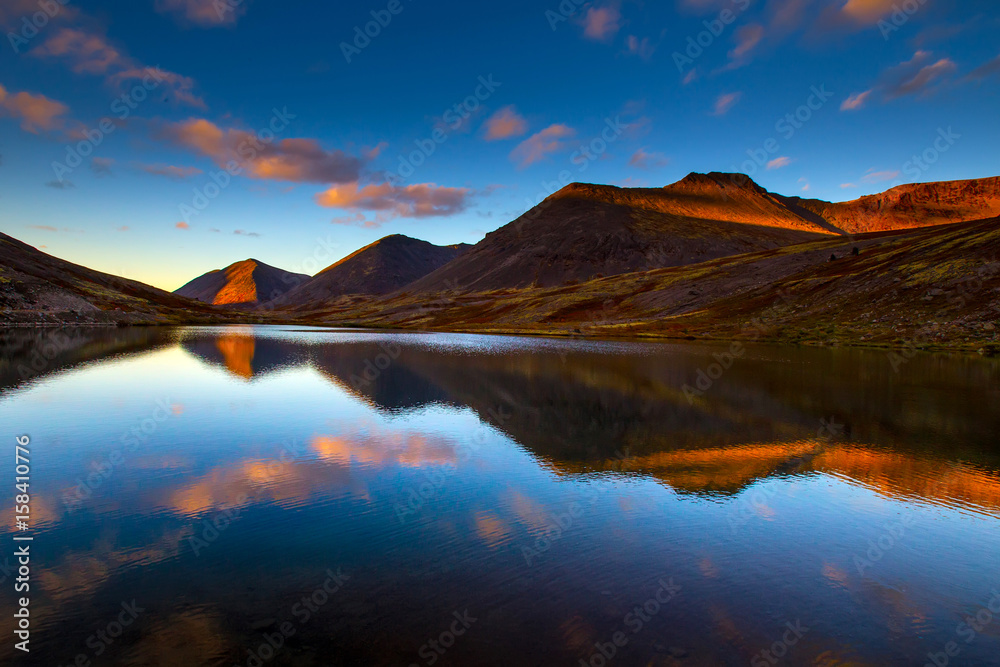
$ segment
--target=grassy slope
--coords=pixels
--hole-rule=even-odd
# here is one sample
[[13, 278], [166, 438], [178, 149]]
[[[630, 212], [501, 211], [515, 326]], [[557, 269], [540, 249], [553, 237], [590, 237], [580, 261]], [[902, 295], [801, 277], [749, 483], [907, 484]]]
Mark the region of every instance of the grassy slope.
[[1000, 218], [903, 232], [874, 233], [848, 239], [837, 237], [681, 267], [615, 276], [566, 287], [436, 295], [405, 294], [361, 303], [341, 303], [310, 315], [309, 321], [370, 326], [486, 332], [510, 332], [567, 335], [740, 338], [821, 344], [917, 345], [921, 347], [978, 348], [998, 342], [995, 327], [1000, 321]]

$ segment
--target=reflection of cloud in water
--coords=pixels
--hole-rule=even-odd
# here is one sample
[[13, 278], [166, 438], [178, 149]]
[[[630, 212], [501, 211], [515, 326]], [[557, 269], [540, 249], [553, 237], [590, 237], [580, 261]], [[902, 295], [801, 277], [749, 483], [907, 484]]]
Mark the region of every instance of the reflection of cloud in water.
[[475, 518], [476, 529], [478, 535], [486, 544], [489, 548], [496, 548], [506, 543], [510, 540], [510, 528], [501, 518], [494, 513], [486, 511], [487, 512], [478, 512]]
[[311, 443], [312, 448], [322, 460], [348, 466], [359, 464], [369, 467], [382, 468], [394, 465], [417, 468], [427, 466], [455, 465], [458, 461], [457, 449], [454, 444], [443, 439], [419, 433], [396, 431], [385, 431], [374, 433], [357, 433], [345, 436], [315, 436]]

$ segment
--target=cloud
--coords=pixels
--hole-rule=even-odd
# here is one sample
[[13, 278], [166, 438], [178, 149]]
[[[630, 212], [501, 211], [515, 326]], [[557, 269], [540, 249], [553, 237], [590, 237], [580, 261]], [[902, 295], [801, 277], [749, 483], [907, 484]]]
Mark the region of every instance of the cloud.
[[736, 92], [720, 95], [716, 100], [712, 114], [718, 116], [724, 116], [734, 106], [738, 103], [742, 96], [742, 92]]
[[484, 139], [491, 141], [501, 140], [523, 136], [528, 130], [527, 120], [519, 114], [514, 106], [507, 106], [493, 114], [485, 123], [486, 134]]
[[175, 15], [184, 22], [205, 28], [235, 25], [238, 20], [246, 12], [246, 3], [233, 0], [156, 0], [155, 10], [160, 13], [170, 13]]
[[415, 218], [451, 216], [465, 211], [473, 194], [472, 189], [464, 188], [443, 187], [432, 183], [397, 186], [388, 183], [368, 185], [360, 188], [358, 182], [349, 184], [332, 187], [325, 191], [316, 195], [316, 202], [322, 207], [356, 210], [378, 211], [394, 217]]
[[801, 188], [801, 192], [808, 192], [811, 188], [809, 181], [804, 177], [800, 178], [797, 182], [803, 184]]
[[74, 28], [62, 28], [38, 47], [31, 51], [31, 55], [39, 58], [60, 60], [68, 63], [72, 71], [77, 73], [103, 76], [107, 85], [119, 91], [124, 91], [128, 83], [145, 79], [153, 74], [159, 86], [172, 93], [176, 101], [198, 108], [206, 108], [204, 101], [193, 93], [195, 83], [193, 79], [173, 72], [144, 66], [108, 41], [103, 35]]
[[115, 159], [96, 157], [91, 159], [90, 167], [93, 172], [98, 175], [112, 175], [111, 167], [115, 164]]
[[647, 37], [641, 39], [633, 35], [629, 35], [626, 39], [626, 46], [628, 54], [637, 56], [643, 60], [649, 61], [656, 50], [656, 46], [652, 45], [651, 40]]
[[250, 232], [240, 229], [234, 230], [234, 235], [238, 235], [257, 238], [261, 237], [261, 234], [254, 232]]
[[661, 168], [665, 166], [669, 163], [669, 159], [661, 153], [649, 153], [642, 149], [638, 149], [632, 156], [629, 161], [629, 165], [636, 168], [645, 169], [652, 169]]
[[75, 184], [68, 180], [56, 180], [48, 182], [45, 185], [50, 188], [64, 190], [75, 188]]
[[1000, 73], [1000, 54], [998, 56], [985, 63], [968, 74], [968, 78], [981, 81], [989, 77]]
[[516, 147], [510, 154], [510, 158], [522, 168], [529, 166], [543, 159], [550, 154], [560, 152], [567, 147], [567, 140], [575, 136], [575, 130], [564, 124], [553, 124], [530, 137]]
[[686, 86], [698, 79], [698, 69], [695, 67], [690, 70], [687, 74], [682, 81], [682, 84]]
[[894, 85], [890, 85], [886, 90], [886, 94], [889, 99], [928, 92], [933, 85], [945, 77], [957, 71], [957, 66], [953, 61], [947, 58], [943, 58], [932, 64], [921, 67], [915, 74], [898, 82]]
[[44, 225], [30, 225], [29, 228], [44, 231], [57, 232], [60, 230], [54, 226]]
[[148, 164], [136, 163], [132, 166], [139, 170], [152, 175], [164, 176], [176, 180], [181, 180], [193, 177], [204, 173], [203, 170], [193, 167], [183, 167], [161, 164]]
[[43, 131], [51, 131], [61, 129], [66, 125], [64, 117], [69, 111], [69, 107], [62, 103], [41, 95], [34, 95], [26, 92], [10, 93], [0, 84], [0, 114], [20, 119], [22, 129], [33, 134], [38, 134]]
[[852, 189], [857, 187], [857, 185], [853, 183], [842, 183], [841, 185], [840, 183], [840, 188], [845, 189]]
[[765, 27], [759, 24], [751, 24], [740, 27], [735, 33], [736, 46], [729, 53], [730, 63], [725, 69], [735, 69], [744, 65], [748, 62], [749, 57], [755, 48], [759, 45], [765, 34]]
[[253, 132], [232, 128], [222, 128], [206, 119], [190, 119], [184, 122], [163, 124], [155, 130], [156, 136], [172, 144], [187, 148], [202, 156], [210, 158], [216, 165], [224, 168], [228, 162], [235, 161], [244, 169], [243, 175], [255, 179], [306, 183], [352, 183], [358, 181], [365, 160], [349, 155], [339, 150], [325, 151], [315, 139], [291, 138], [269, 143], [264, 142]]
[[600, 7], [590, 7], [584, 17], [583, 22], [585, 38], [600, 41], [608, 41], [614, 37], [621, 28], [620, 22], [621, 16], [618, 7], [614, 5]]
[[869, 171], [861, 180], [867, 184], [874, 184], [894, 180], [900, 176], [900, 171]]
[[865, 92], [851, 94], [841, 105], [841, 110], [849, 111], [861, 108], [876, 94], [885, 102], [912, 95], [929, 95], [936, 91], [949, 77], [957, 71], [957, 65], [949, 58], [940, 58], [936, 60], [930, 51], [918, 50], [911, 59], [889, 68], [883, 72], [878, 83]]
[[[24, 18], [30, 23], [33, 16], [42, 8], [38, 0], [3, 0], [0, 4], [0, 26], [12, 30], [24, 28]], [[70, 4], [66, 4], [57, 0], [55, 13], [44, 12], [49, 16], [49, 22], [74, 20], [78, 15], [78, 10]]]
[[177, 229], [184, 230], [188, 230], [190, 229], [190, 225], [186, 222], [181, 222], [175, 223], [175, 228]]
[[125, 232], [130, 231], [130, 227], [128, 226], [123, 226], [116, 228], [115, 231], [121, 232]]
[[841, 9], [840, 14], [844, 17], [856, 23], [865, 24], [874, 23], [892, 11], [899, 0], [848, 0]]
[[855, 93], [849, 96], [841, 105], [840, 109], [843, 111], [852, 111], [862, 108], [874, 91], [872, 88], [868, 90], [860, 93]]
[[782, 168], [787, 166], [791, 164], [792, 160], [788, 157], [783, 156], [774, 159], [768, 162], [766, 166], [767, 170], [774, 170]]
[[376, 146], [364, 152], [365, 159], [370, 161], [376, 159], [390, 144], [385, 141], [381, 141]]

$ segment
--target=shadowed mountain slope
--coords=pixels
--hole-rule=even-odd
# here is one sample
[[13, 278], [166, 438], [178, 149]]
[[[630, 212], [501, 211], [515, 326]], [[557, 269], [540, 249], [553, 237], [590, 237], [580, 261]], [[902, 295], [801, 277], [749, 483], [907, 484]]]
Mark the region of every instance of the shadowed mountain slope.
[[218, 321], [225, 315], [203, 304], [138, 282], [92, 270], [49, 255], [0, 232], [0, 323], [8, 324], [23, 323], [42, 324], [59, 323], [82, 324], [145, 324]]
[[438, 246], [402, 235], [392, 235], [379, 240], [355, 252], [325, 269], [312, 279], [267, 304], [276, 308], [317, 307], [328, 301], [347, 295], [383, 295], [402, 288], [447, 264], [465, 252], [470, 246], [463, 244], [448, 246]]

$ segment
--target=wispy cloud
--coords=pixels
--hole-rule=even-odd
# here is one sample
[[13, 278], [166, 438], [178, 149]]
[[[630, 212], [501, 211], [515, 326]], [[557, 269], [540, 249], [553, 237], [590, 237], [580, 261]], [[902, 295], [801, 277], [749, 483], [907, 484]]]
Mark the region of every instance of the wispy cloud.
[[247, 2], [234, 0], [156, 0], [156, 12], [172, 14], [183, 22], [206, 28], [235, 25], [238, 20], [246, 11]]
[[530, 137], [516, 147], [510, 155], [511, 159], [523, 169], [543, 159], [549, 155], [565, 150], [568, 145], [568, 140], [574, 137], [577, 133], [572, 128], [564, 124], [553, 124]]
[[863, 107], [871, 96], [874, 91], [873, 88], [859, 93], [855, 93], [849, 96], [841, 105], [840, 109], [843, 111], [850, 111], [857, 110]]
[[148, 174], [167, 177], [176, 180], [182, 180], [196, 176], [205, 173], [201, 169], [193, 167], [184, 167], [162, 164], [153, 164], [133, 163], [135, 168]]
[[774, 159], [768, 162], [766, 166], [766, 170], [773, 170], [780, 169], [787, 166], [791, 164], [792, 162], [791, 158], [785, 156], [781, 156]]
[[98, 175], [111, 175], [112, 173], [111, 167], [115, 164], [115, 159], [96, 157], [91, 159], [90, 167], [93, 172]]
[[630, 166], [641, 169], [653, 169], [665, 167], [669, 162], [669, 158], [661, 153], [652, 153], [648, 152], [644, 149], [638, 149], [632, 156], [629, 161]]
[[742, 92], [734, 92], [721, 95], [717, 98], [712, 113], [716, 116], [722, 116], [729, 112], [740, 100], [742, 96]]
[[647, 61], [651, 59], [656, 49], [649, 37], [640, 38], [634, 35], [629, 35], [626, 39], [626, 48], [628, 53]]
[[968, 76], [969, 79], [980, 81], [995, 75], [1000, 74], [1000, 54], [998, 56], [988, 61], [979, 67], [970, 72]]
[[62, 190], [72, 189], [75, 188], [75, 184], [68, 180], [55, 180], [47, 182], [45, 185], [50, 188]]
[[237, 235], [249, 237], [258, 238], [262, 236], [260, 233], [245, 231], [247, 230], [238, 229], [234, 231], [234, 235]]
[[895, 180], [900, 176], [900, 172], [897, 170], [893, 170], [877, 171], [871, 170], [861, 178], [862, 182], [869, 184], [875, 184]]
[[588, 39], [599, 41], [609, 41], [617, 34], [621, 27], [621, 14], [617, 5], [607, 5], [600, 7], [590, 7], [583, 18], [584, 34]]
[[206, 108], [204, 101], [194, 93], [195, 83], [193, 79], [170, 71], [146, 67], [130, 56], [122, 49], [112, 44], [103, 35], [78, 28], [65, 27], [55, 33], [30, 53], [35, 57], [64, 61], [75, 73], [103, 76], [107, 84], [117, 90], [123, 90], [128, 83], [143, 80], [155, 72], [158, 85], [170, 92], [177, 102], [198, 108]]
[[514, 106], [506, 106], [495, 113], [485, 122], [485, 140], [490, 141], [503, 140], [522, 136], [528, 131], [528, 125], [526, 119], [518, 113]]

